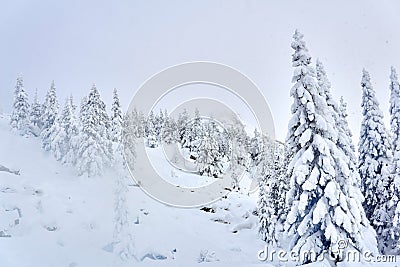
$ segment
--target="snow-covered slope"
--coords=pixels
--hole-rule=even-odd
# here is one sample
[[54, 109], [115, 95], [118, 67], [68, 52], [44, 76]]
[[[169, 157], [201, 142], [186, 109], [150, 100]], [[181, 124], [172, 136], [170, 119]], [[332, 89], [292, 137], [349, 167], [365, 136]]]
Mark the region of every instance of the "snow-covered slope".
[[213, 265], [222, 266], [245, 266], [258, 265], [257, 252], [264, 246], [257, 236], [256, 222], [257, 218], [251, 213], [255, 207], [255, 200], [246, 195], [234, 193], [210, 206], [212, 213], [197, 209], [182, 209], [170, 207], [153, 200], [132, 183], [129, 187], [128, 200], [132, 234], [134, 238], [137, 261], [133, 259], [127, 262], [122, 262], [111, 252], [114, 227], [113, 223], [114, 181], [117, 173], [109, 169], [102, 177], [79, 177], [74, 169], [62, 165], [46, 152], [42, 151], [39, 139], [22, 137], [10, 132], [7, 118], [0, 117], [0, 165], [10, 170], [20, 171], [20, 175], [4, 170], [0, 170], [0, 266], [97, 266], [193, 266], [202, 261], [214, 261]]

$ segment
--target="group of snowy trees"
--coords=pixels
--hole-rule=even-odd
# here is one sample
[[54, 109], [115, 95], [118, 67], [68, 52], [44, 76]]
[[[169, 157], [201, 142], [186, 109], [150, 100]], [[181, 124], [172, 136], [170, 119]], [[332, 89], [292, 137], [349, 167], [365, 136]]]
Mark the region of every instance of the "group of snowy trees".
[[[361, 85], [363, 116], [357, 160], [351, 132], [348, 125], [346, 105], [341, 97], [339, 105], [332, 96], [330, 84], [322, 63], [318, 59], [314, 68], [302, 34], [296, 30], [291, 46], [293, 49], [292, 62], [294, 69], [293, 86], [290, 92], [293, 102], [291, 109], [292, 115], [289, 125], [284, 151], [275, 151], [273, 165], [259, 175], [260, 191], [258, 207], [259, 223], [259, 231], [261, 238], [269, 244], [288, 245], [288, 249], [304, 256], [299, 263], [307, 263], [326, 253], [338, 261], [344, 260], [338, 242], [343, 239], [348, 245], [346, 249], [355, 249], [361, 252], [367, 251], [373, 253], [399, 253], [400, 221], [400, 138], [399, 134], [400, 120], [400, 90], [395, 68], [391, 70], [390, 80], [391, 100], [390, 98], [391, 133], [386, 130], [383, 121], [383, 116], [370, 81], [369, 73], [363, 69]], [[263, 165], [271, 166], [270, 160], [262, 158]]]
[[[10, 122], [11, 126], [22, 135], [31, 135], [42, 138], [42, 148], [53, 154], [56, 159], [64, 164], [76, 166], [80, 175], [85, 174], [92, 176], [100, 174], [104, 168], [113, 164], [119, 167], [115, 169], [118, 173], [115, 182], [116, 186], [115, 193], [115, 208], [114, 251], [122, 261], [134, 257], [133, 240], [130, 229], [126, 199], [127, 190], [126, 173], [122, 156], [122, 129], [124, 120], [116, 88], [114, 91], [111, 112], [111, 117], [107, 114], [106, 106], [94, 84], [91, 89], [88, 96], [82, 99], [78, 116], [72, 96], [67, 98], [62, 109], [60, 111], [57, 97], [54, 81], [46, 95], [44, 103], [40, 104], [36, 92], [33, 103], [29, 104], [22, 77], [18, 77], [15, 89], [13, 111]], [[134, 142], [129, 145], [134, 154]]]
[[170, 144], [178, 144], [183, 151], [183, 154], [196, 163], [198, 167], [199, 174], [214, 177], [218, 177], [226, 171], [229, 163], [234, 167], [241, 166], [248, 170], [250, 170], [261, 162], [263, 147], [263, 142], [261, 134], [255, 129], [253, 137], [248, 136], [242, 123], [237, 123], [226, 129], [223, 127], [212, 118], [201, 117], [199, 112], [196, 108], [192, 120], [186, 110], [179, 114], [176, 120], [165, 111], [160, 110], [156, 115], [152, 110], [147, 117], [142, 113], [134, 109], [132, 113], [128, 114], [125, 122], [124, 129], [128, 132], [132, 139], [139, 138], [145, 138], [146, 145], [150, 148], [157, 148], [161, 143]]
[[106, 107], [95, 85], [93, 85], [88, 96], [82, 99], [78, 117], [72, 96], [66, 99], [63, 107], [60, 111], [54, 81], [47, 93], [43, 104], [40, 104], [36, 93], [32, 104], [29, 103], [27, 95], [24, 88], [22, 77], [18, 77], [15, 89], [13, 110], [10, 122], [11, 126], [21, 134], [24, 135], [30, 134], [41, 138], [43, 149], [52, 153], [56, 159], [64, 164], [76, 166], [80, 175], [85, 174], [92, 176], [100, 174], [104, 167], [112, 165], [113, 159], [113, 146], [121, 145], [123, 117], [116, 89], [114, 95], [110, 118], [106, 111]]

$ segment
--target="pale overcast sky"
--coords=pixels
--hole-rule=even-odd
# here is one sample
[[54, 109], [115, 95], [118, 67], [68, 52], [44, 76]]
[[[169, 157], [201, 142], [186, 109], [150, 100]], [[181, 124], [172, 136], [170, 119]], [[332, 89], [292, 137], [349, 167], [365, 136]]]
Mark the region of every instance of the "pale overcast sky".
[[400, 68], [400, 30], [399, 1], [239, 1], [170, 1], [83, 1], [79, 0], [59, 1], [49, 1], [14, 0], [1, 2], [0, 13], [0, 105], [4, 112], [9, 112], [16, 78], [19, 73], [23, 73], [26, 88], [31, 98], [36, 87], [42, 99], [52, 80], [55, 80], [61, 104], [67, 95], [72, 93], [77, 101], [88, 92], [92, 83], [96, 83], [103, 97], [109, 104], [114, 86], [119, 89], [123, 105], [126, 108], [135, 90], [149, 77], [167, 67], [189, 61], [214, 61], [231, 66], [243, 72], [259, 86], [270, 104], [275, 121], [277, 139], [285, 138], [291, 102], [289, 95], [293, 70], [291, 66], [291, 39], [296, 27], [303, 33], [314, 62], [317, 56], [323, 61], [333, 87], [333, 94], [337, 97], [343, 95], [349, 103], [350, 121], [354, 134], [358, 136], [360, 120], [361, 81], [361, 71], [364, 66], [370, 71], [378, 97], [387, 120], [389, 92], [388, 88], [390, 65]]

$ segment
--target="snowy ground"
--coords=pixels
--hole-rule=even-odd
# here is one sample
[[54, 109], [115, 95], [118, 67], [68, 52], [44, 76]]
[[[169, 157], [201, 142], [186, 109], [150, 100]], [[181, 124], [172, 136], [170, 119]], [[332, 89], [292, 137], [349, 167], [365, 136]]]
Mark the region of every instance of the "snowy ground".
[[[117, 173], [110, 170], [101, 177], [90, 178], [77, 176], [75, 170], [62, 165], [41, 149], [41, 145], [38, 139], [21, 137], [10, 132], [6, 119], [0, 116], [0, 267], [29, 266], [51, 267], [108, 266], [191, 266], [204, 264], [208, 266], [270, 266], [257, 260], [257, 252], [265, 247], [257, 235], [257, 217], [252, 214], [256, 204], [255, 196], [249, 196], [245, 194], [231, 193], [228, 197], [208, 206], [209, 210], [173, 208], [157, 202], [144, 193], [132, 182], [129, 187], [128, 201], [136, 254], [139, 261], [133, 260], [122, 262], [109, 250], [114, 228], [113, 223], [114, 180]], [[202, 178], [196, 181], [196, 175], [177, 171], [169, 164], [163, 165], [162, 153], [156, 149], [149, 151], [152, 161], [165, 176], [171, 175], [171, 182], [181, 184], [183, 178], [187, 187], [211, 183], [213, 178]], [[322, 262], [312, 266], [324, 266]], [[356, 266], [349, 263], [340, 266]], [[381, 266], [394, 266], [393, 263]]]
[[[20, 137], [10, 132], [6, 119], [0, 117], [0, 164], [8, 169], [20, 171], [20, 175], [6, 171], [0, 171], [0, 266], [114, 266], [118, 265], [157, 266], [192, 266], [200, 261], [200, 254], [204, 255], [203, 259], [211, 261], [218, 266], [249, 266], [260, 263], [257, 259], [257, 251], [263, 248], [263, 243], [257, 238], [256, 217], [251, 213], [255, 206], [255, 200], [245, 195], [233, 193], [227, 198], [211, 205], [215, 213], [203, 211], [199, 209], [182, 209], [165, 206], [149, 197], [133, 184], [129, 187], [128, 200], [137, 256], [142, 261], [138, 262], [134, 260], [122, 264], [106, 246], [112, 242], [113, 226], [113, 193], [115, 173], [109, 170], [103, 177], [90, 178], [77, 176], [73, 169], [62, 165], [41, 149], [39, 139]], [[177, 172], [176, 176], [183, 180], [187, 174]]]

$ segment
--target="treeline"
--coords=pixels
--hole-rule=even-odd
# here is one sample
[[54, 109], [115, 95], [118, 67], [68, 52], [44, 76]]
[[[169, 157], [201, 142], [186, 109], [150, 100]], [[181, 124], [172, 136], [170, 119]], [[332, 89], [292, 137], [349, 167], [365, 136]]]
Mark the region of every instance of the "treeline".
[[198, 168], [199, 174], [214, 177], [219, 177], [224, 174], [230, 165], [236, 170], [233, 175], [235, 187], [240, 175], [238, 168], [243, 168], [251, 173], [260, 163], [267, 137], [263, 136], [255, 129], [254, 136], [249, 136], [246, 132], [243, 124], [239, 122], [226, 129], [212, 118], [201, 117], [197, 108], [194, 114], [189, 115], [186, 110], [179, 114], [176, 120], [168, 114], [166, 110], [156, 113], [152, 111], [146, 116], [135, 109], [130, 113], [123, 115], [121, 108], [117, 90], [114, 90], [111, 114], [107, 112], [106, 106], [94, 84], [90, 90], [89, 94], [82, 99], [79, 108], [74, 103], [72, 95], [66, 99], [64, 106], [60, 109], [54, 82], [53, 81], [43, 103], [39, 102], [36, 92], [33, 102], [29, 104], [22, 77], [18, 77], [14, 94], [14, 103], [10, 123], [13, 129], [24, 135], [31, 135], [41, 138], [43, 149], [52, 153], [57, 160], [65, 164], [76, 166], [80, 175], [85, 174], [92, 176], [100, 174], [105, 167], [112, 166], [115, 158], [122, 159], [121, 153], [124, 146], [127, 160], [135, 158], [135, 144], [139, 138], [144, 138], [148, 148], [157, 148], [161, 143], [170, 144], [178, 144], [187, 158], [193, 160]]

